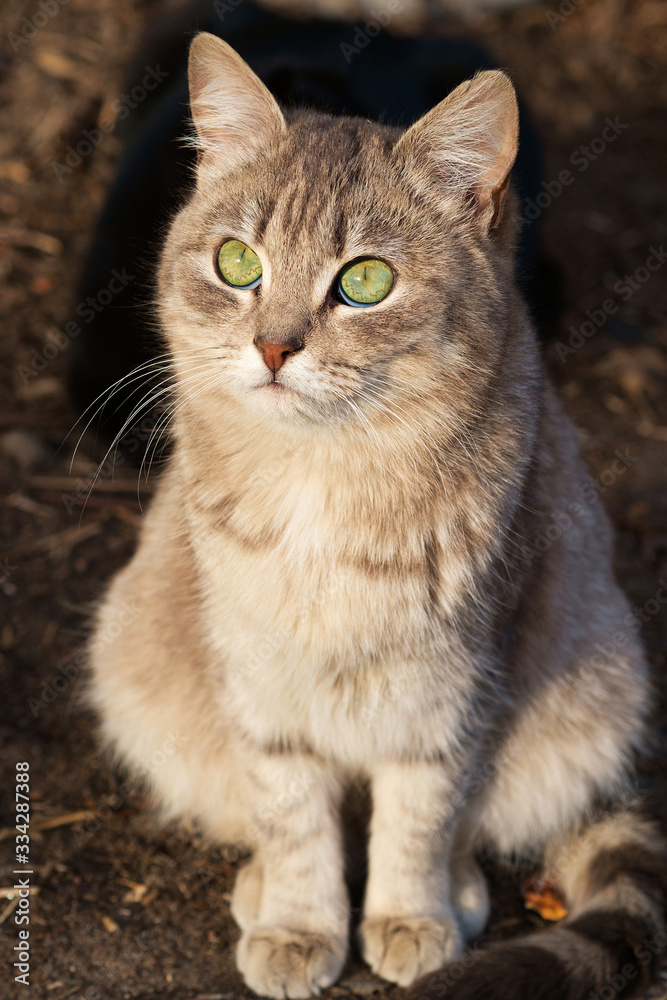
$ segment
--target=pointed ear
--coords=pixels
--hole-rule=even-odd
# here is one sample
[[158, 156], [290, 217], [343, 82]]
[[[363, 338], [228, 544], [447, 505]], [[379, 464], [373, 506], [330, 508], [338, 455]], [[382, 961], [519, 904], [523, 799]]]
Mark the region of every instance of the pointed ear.
[[508, 186], [509, 176], [518, 149], [518, 106], [513, 85], [503, 72], [495, 70], [480, 73], [471, 80], [460, 85], [445, 99], [418, 121], [402, 136], [396, 148], [408, 162], [416, 160], [441, 181], [444, 190], [455, 191], [472, 202], [476, 214], [482, 218], [488, 228], [495, 226], [499, 220], [503, 200]]
[[274, 98], [262, 82], [238, 54], [223, 40], [209, 33], [201, 33], [194, 38], [190, 48], [188, 71], [191, 112], [196, 132], [193, 142], [199, 152], [199, 169], [209, 166], [235, 168], [252, 159], [286, 128], [284, 118]]

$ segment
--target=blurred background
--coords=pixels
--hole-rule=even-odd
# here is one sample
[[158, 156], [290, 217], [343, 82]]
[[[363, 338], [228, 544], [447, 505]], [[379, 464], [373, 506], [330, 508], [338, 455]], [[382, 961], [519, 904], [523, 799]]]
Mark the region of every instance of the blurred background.
[[[91, 609], [108, 579], [131, 555], [155, 474], [141, 476], [130, 447], [99, 466], [105, 450], [88, 434], [73, 454], [81, 429], [66, 389], [67, 355], [89, 309], [102, 310], [124, 276], [87, 303], [78, 288], [94, 228], [116, 174], [124, 119], [133, 115], [127, 71], [145, 32], [173, 14], [179, 4], [130, 0], [3, 0], [0, 22], [0, 659], [4, 708], [1, 714], [3, 788], [12, 789], [15, 761], [29, 761], [32, 778], [31, 855], [35, 872], [31, 902], [32, 995], [40, 998], [224, 1000], [249, 995], [234, 968], [232, 949], [237, 934], [228, 912], [229, 893], [240, 858], [236, 849], [207, 844], [194, 828], [160, 830], [143, 806], [142, 789], [120, 776], [98, 752], [92, 718], [82, 701], [85, 643]], [[617, 572], [640, 622], [656, 680], [656, 746], [664, 748], [667, 596], [667, 4], [662, 0], [553, 0], [539, 3], [391, 0], [392, 4], [333, 0], [272, 2], [271, 7], [301, 21], [317, 12], [349, 22], [348, 66], [372, 51], [374, 31], [366, 28], [385, 9], [387, 30], [397, 35], [441, 35], [476, 42], [510, 73], [543, 149], [542, 179], [520, 210], [539, 230], [543, 267], [544, 355], [566, 406], [576, 422], [591, 472], [589, 502], [604, 504], [617, 528]], [[13, 979], [10, 954], [18, 933], [13, 918], [13, 804], [3, 795], [1, 824], [0, 927], [3, 984]], [[521, 904], [522, 868], [505, 875], [486, 862], [494, 890], [494, 908], [487, 938], [497, 938], [541, 922]], [[332, 997], [401, 996], [400, 990], [381, 984], [354, 958]], [[208, 14], [229, 22], [241, 0], [216, 0]], [[647, 780], [665, 791], [660, 765], [646, 763]], [[651, 996], [667, 996], [666, 981]]]

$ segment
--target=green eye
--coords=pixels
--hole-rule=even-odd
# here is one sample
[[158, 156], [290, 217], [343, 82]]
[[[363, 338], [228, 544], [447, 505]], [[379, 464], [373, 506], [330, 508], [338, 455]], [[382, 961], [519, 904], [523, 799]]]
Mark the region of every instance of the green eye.
[[346, 266], [340, 274], [338, 285], [339, 294], [345, 303], [352, 306], [369, 306], [377, 303], [384, 299], [392, 288], [394, 277], [391, 268], [383, 261], [376, 259], [364, 259]]
[[217, 262], [220, 273], [225, 282], [234, 287], [246, 290], [256, 288], [260, 283], [263, 271], [261, 262], [257, 254], [245, 244], [232, 238], [223, 243], [218, 252]]

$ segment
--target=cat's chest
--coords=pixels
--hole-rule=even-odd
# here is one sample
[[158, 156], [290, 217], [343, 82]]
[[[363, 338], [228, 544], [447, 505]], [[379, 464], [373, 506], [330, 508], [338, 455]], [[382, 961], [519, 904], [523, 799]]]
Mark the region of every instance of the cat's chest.
[[221, 706], [244, 736], [270, 752], [289, 750], [296, 752], [314, 753], [337, 760], [353, 769], [362, 770], [375, 758], [447, 752], [449, 738], [459, 730], [458, 721], [465, 711], [465, 696], [446, 690], [429, 660], [387, 658], [349, 670], [336, 670], [287, 659], [277, 671], [275, 661], [257, 662], [252, 676], [240, 677], [232, 672], [221, 689]]
[[[434, 577], [439, 571], [434, 566], [434, 534], [424, 511], [409, 511], [399, 497], [386, 496], [374, 504], [363, 503], [350, 491], [332, 489], [332, 484], [313, 478], [293, 476], [251, 491], [231, 488], [191, 519], [192, 536], [204, 583], [205, 601], [240, 620], [250, 619], [254, 630], [322, 638], [328, 630], [346, 628], [356, 632], [355, 621], [364, 619], [364, 631], [370, 632], [390, 614], [396, 623], [410, 617], [433, 590]], [[447, 562], [454, 570], [459, 561], [450, 552]]]
[[259, 659], [280, 659], [286, 651], [317, 663], [363, 661], [374, 658], [384, 650], [407, 644], [427, 628], [432, 600], [432, 583], [423, 540], [418, 529], [402, 534], [388, 530], [379, 546], [377, 526], [352, 521], [342, 509], [337, 517], [302, 494], [286, 516], [256, 517], [239, 511], [223, 524], [202, 532], [197, 545], [207, 626], [233, 659], [252, 665]]
[[[443, 726], [441, 692], [433, 685], [436, 633], [443, 629], [467, 583], [465, 561], [457, 554], [418, 511], [387, 500], [373, 508], [331, 493], [319, 482], [299, 482], [295, 476], [291, 483], [272, 483], [271, 502], [257, 502], [257, 497], [230, 493], [192, 520], [192, 536], [200, 573], [204, 628], [222, 684], [225, 703], [245, 730], [267, 745], [295, 738], [323, 753], [334, 754], [343, 745], [360, 759], [370, 752], [401, 752], [404, 742], [432, 741]], [[438, 719], [429, 735], [429, 718]]]

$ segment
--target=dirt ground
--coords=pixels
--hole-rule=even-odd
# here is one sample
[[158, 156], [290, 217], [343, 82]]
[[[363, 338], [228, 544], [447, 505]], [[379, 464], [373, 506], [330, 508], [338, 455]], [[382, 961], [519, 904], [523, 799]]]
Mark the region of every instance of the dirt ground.
[[[240, 858], [232, 848], [211, 845], [194, 829], [159, 829], [143, 806], [141, 790], [128, 785], [98, 754], [92, 717], [81, 703], [82, 650], [92, 603], [133, 550], [142, 515], [137, 496], [137, 471], [125, 460], [82, 503], [96, 465], [86, 439], [69, 469], [76, 436], [68, 435], [75, 420], [64, 391], [63, 329], [75, 304], [75, 286], [93, 224], [113, 175], [119, 143], [112, 132], [79, 167], [59, 179], [52, 166], [86, 128], [92, 128], [121, 92], [124, 68], [149, 19], [158, 15], [160, 4], [130, 0], [53, 0], [47, 17], [38, 4], [5, 1], [0, 12], [0, 387], [0, 660], [4, 709], [0, 712], [3, 776], [0, 895], [1, 997], [20, 996], [9, 957], [18, 939], [14, 905], [4, 887], [14, 885], [13, 790], [15, 761], [29, 762], [31, 779], [30, 996], [41, 998], [223, 1000], [248, 996], [233, 965], [235, 926], [229, 915], [229, 894]], [[667, 5], [661, 0], [564, 0], [561, 18], [556, 0], [506, 14], [435, 26], [479, 41], [510, 71], [544, 144], [546, 189], [540, 218], [543, 247], [560, 285], [560, 313], [546, 351], [549, 367], [578, 426], [596, 493], [617, 526], [617, 573], [640, 617], [658, 691], [656, 738], [664, 750], [667, 733], [666, 635], [667, 527], [667, 271], [660, 256], [667, 241]], [[503, 873], [488, 861], [495, 903], [487, 937], [495, 939], [542, 922], [524, 910], [519, 891], [524, 872]], [[400, 997], [402, 992], [374, 979], [354, 956], [332, 997]], [[664, 804], [665, 777], [658, 765], [647, 765]], [[573, 178], [558, 194], [559, 176], [566, 169]], [[151, 483], [140, 491], [145, 506]], [[607, 117], [617, 128], [604, 133]]]

